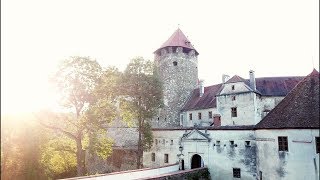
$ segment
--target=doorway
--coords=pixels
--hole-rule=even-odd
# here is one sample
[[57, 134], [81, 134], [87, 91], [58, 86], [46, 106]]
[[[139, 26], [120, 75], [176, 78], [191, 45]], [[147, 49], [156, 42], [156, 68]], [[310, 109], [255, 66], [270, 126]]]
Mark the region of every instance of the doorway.
[[194, 155], [193, 156], [191, 160], [191, 169], [202, 167], [202, 160], [200, 155], [196, 154]]

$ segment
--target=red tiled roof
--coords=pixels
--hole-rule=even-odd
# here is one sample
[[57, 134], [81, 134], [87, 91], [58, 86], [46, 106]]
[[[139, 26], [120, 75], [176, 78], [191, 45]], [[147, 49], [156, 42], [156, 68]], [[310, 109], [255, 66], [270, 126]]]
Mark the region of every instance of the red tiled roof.
[[240, 82], [244, 82], [247, 81], [243, 78], [237, 75], [234, 75], [233, 77], [229, 79], [226, 83], [231, 83]]
[[204, 109], [216, 107], [216, 99], [215, 95], [219, 93], [221, 90], [222, 84], [219, 84], [210, 86], [204, 88], [204, 93], [202, 97], [200, 97], [200, 93], [199, 88], [195, 89], [192, 93], [190, 98], [184, 106], [182, 110], [181, 111], [191, 110]]
[[156, 50], [155, 53], [157, 52], [161, 49], [167, 47], [181, 47], [185, 48], [189, 50], [195, 50], [197, 56], [199, 54], [192, 45], [191, 43], [180, 29], [178, 28], [165, 43], [163, 43], [161, 47]]
[[[293, 76], [291, 77], [272, 77], [256, 78], [256, 86], [258, 93], [264, 96], [286, 96], [304, 77]], [[222, 84], [217, 84], [211, 86], [205, 87], [203, 96], [201, 98], [199, 95], [199, 90], [198, 88], [193, 91], [190, 98], [184, 106], [181, 111], [194, 110], [202, 109], [215, 108], [216, 106], [216, 95], [220, 92], [222, 88]], [[228, 80], [235, 82], [244, 81], [249, 87], [249, 80], [240, 77], [236, 75], [236, 76]]]
[[[296, 77], [272, 77], [256, 78], [256, 87], [258, 92], [265, 96], [285, 96], [305, 77], [294, 76]], [[249, 81], [246, 82], [249, 84]]]
[[304, 128], [319, 128], [319, 107], [319, 72], [315, 70], [306, 77], [292, 89], [286, 97], [272, 110], [269, 113], [265, 118], [256, 125], [256, 129], [281, 129]]

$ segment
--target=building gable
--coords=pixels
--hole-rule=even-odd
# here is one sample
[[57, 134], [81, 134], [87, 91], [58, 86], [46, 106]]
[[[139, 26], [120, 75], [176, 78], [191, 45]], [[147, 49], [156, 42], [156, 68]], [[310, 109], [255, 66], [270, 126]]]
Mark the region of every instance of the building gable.
[[211, 138], [209, 138], [209, 134], [203, 133], [197, 129], [194, 129], [189, 132], [186, 132], [183, 136], [181, 140], [186, 142], [187, 141], [201, 141], [210, 142]]

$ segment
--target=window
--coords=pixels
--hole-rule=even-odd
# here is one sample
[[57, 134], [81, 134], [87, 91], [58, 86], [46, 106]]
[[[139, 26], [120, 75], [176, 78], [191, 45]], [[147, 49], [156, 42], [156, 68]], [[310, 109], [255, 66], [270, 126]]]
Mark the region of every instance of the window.
[[171, 140], [171, 145], [173, 145], [173, 140]]
[[241, 178], [241, 172], [240, 168], [233, 168], [233, 177], [236, 178]]
[[212, 118], [212, 111], [209, 111], [208, 114], [209, 118]]
[[279, 136], [278, 139], [278, 140], [279, 151], [288, 151], [288, 141], [287, 137], [283, 136]]
[[231, 117], [237, 117], [237, 109], [238, 108], [235, 107], [231, 108]]
[[164, 163], [168, 163], [169, 162], [168, 159], [168, 154], [164, 154]]
[[177, 66], [177, 62], [175, 60], [173, 63], [174, 66]]
[[260, 180], [262, 180], [262, 171], [259, 171]]
[[220, 146], [220, 141], [216, 141], [216, 145], [219, 146]]
[[192, 113], [190, 113], [189, 116], [189, 120], [192, 120]]
[[248, 146], [246, 147], [250, 146], [250, 141], [245, 141], [245, 146]]
[[234, 146], [234, 141], [230, 141], [230, 146]]
[[202, 118], [202, 117], [201, 113], [198, 113], [198, 119], [201, 120]]
[[232, 87], [232, 90], [235, 90], [235, 85], [232, 85], [231, 89]]
[[162, 144], [165, 144], [165, 139], [163, 139], [162, 142]]
[[315, 137], [315, 142], [316, 140], [315, 144], [316, 142], [316, 153], [320, 153], [320, 137]]
[[233, 102], [234, 101], [236, 100], [236, 97], [234, 96], [231, 97]]
[[155, 153], [152, 153], [151, 156], [152, 162], [155, 162]]

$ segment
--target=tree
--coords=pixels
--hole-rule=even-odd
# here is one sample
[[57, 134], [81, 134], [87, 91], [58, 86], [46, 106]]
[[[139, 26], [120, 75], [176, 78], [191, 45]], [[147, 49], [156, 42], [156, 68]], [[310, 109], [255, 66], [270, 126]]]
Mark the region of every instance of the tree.
[[141, 57], [138, 57], [131, 60], [131, 61], [127, 66], [123, 75], [122, 80], [121, 87], [122, 97], [120, 103], [121, 114], [123, 119], [127, 121], [134, 119], [137, 123], [138, 129], [138, 147], [137, 164], [137, 168], [142, 168], [142, 163], [143, 151], [149, 149], [152, 143], [152, 134], [150, 122], [151, 118], [155, 116], [162, 104], [163, 95], [162, 90], [162, 85], [156, 73], [155, 74], [153, 63], [145, 60]]
[[[61, 133], [71, 140], [75, 142], [75, 150], [77, 166], [77, 175], [81, 176], [86, 173], [85, 162], [85, 150], [88, 144], [84, 139], [91, 140], [91, 148], [90, 152], [94, 152], [103, 157], [104, 158], [111, 153], [111, 143], [103, 130], [103, 124], [110, 122], [115, 117], [116, 111], [112, 111], [116, 108], [112, 102], [100, 101], [96, 93], [95, 95], [95, 89], [101, 80], [102, 69], [96, 60], [92, 60], [88, 57], [80, 57], [76, 56], [65, 60], [60, 64], [57, 71], [53, 76], [51, 80], [54, 85], [60, 94], [60, 98], [61, 105], [71, 111], [71, 113], [64, 113], [42, 112], [39, 117], [41, 124], [46, 127]], [[101, 115], [103, 111], [103, 116], [98, 117], [97, 114]]]
[[1, 116], [1, 179], [5, 180], [8, 179], [46, 179], [46, 175], [44, 170], [40, 161], [41, 154], [40, 150], [47, 138], [46, 132], [39, 128], [39, 124], [34, 122], [35, 118], [30, 114], [17, 114], [11, 115]]

